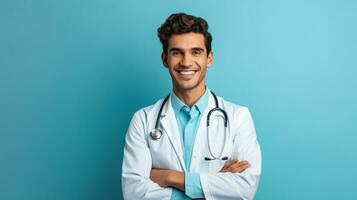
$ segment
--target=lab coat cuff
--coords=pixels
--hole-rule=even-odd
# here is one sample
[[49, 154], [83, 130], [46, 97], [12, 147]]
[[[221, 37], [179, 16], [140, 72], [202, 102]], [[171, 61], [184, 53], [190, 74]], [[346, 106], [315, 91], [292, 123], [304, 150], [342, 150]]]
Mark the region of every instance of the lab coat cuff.
[[185, 174], [185, 194], [191, 198], [203, 198], [206, 196], [204, 196], [201, 184], [200, 176], [199, 173], [192, 173], [188, 172], [186, 173]]

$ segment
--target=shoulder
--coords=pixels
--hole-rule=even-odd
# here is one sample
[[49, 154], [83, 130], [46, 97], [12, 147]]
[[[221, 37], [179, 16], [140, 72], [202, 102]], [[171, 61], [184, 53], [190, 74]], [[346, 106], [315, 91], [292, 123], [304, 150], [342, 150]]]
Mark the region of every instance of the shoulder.
[[141, 114], [154, 112], [160, 108], [162, 103], [164, 99], [165, 98], [162, 98], [158, 100], [154, 103], [148, 106], [146, 106], [136, 111], [135, 113]]
[[161, 107], [162, 101], [163, 103], [164, 98], [162, 98], [160, 99], [154, 103], [148, 106], [143, 107], [134, 112], [133, 119], [141, 119], [141, 121], [147, 121], [147, 118], [151, 118], [153, 115], [157, 115], [160, 107]]
[[156, 120], [158, 113], [158, 111], [163, 101], [163, 99], [160, 99], [152, 105], [146, 106], [135, 111], [131, 119], [130, 124], [128, 129], [130, 134], [132, 132], [144, 133], [148, 132], [149, 127], [148, 125], [154, 120]]

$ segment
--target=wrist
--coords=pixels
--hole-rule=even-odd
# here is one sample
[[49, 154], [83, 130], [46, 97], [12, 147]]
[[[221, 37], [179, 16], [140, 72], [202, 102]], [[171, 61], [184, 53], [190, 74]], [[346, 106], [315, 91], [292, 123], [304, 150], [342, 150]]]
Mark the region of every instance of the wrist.
[[175, 174], [177, 172], [173, 170], [169, 170], [167, 174], [166, 180], [166, 184], [169, 186], [173, 186], [175, 182]]
[[175, 171], [176, 170], [171, 170], [168, 176], [167, 181], [169, 186], [174, 187], [180, 190], [184, 191], [185, 175], [183, 172]]

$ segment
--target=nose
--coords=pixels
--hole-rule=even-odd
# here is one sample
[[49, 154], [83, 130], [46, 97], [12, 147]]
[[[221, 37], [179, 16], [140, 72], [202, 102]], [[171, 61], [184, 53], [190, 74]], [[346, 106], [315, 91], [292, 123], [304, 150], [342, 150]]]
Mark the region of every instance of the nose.
[[193, 60], [189, 53], [184, 53], [184, 56], [183, 54], [182, 58], [180, 62], [180, 65], [183, 67], [189, 67], [193, 66]]

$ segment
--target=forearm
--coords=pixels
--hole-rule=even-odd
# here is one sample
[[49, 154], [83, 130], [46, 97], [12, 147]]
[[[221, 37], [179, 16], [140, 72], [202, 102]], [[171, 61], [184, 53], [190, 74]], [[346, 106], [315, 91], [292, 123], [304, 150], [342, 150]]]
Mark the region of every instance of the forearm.
[[189, 196], [191, 198], [204, 198], [204, 196], [200, 180], [200, 175], [197, 173], [186, 173], [179, 171], [167, 169], [152, 169], [150, 175], [150, 179], [154, 182], [158, 184], [163, 187], [172, 187], [177, 189], [185, 193], [185, 195]]
[[174, 187], [182, 191], [185, 191], [185, 174], [182, 172], [174, 170], [166, 169], [152, 169], [150, 173], [150, 179], [154, 182], [158, 184], [163, 187]]
[[122, 183], [126, 186], [122, 188], [123, 195], [124, 199], [129, 199], [127, 200], [134, 199], [152, 200], [159, 199], [169, 199], [171, 195], [171, 192], [172, 188], [165, 187], [161, 187], [155, 183], [150, 180], [146, 178], [135, 175], [124, 175], [122, 179]]
[[185, 190], [185, 174], [182, 172], [177, 171], [173, 170], [171, 170], [171, 173], [168, 179], [168, 185], [172, 187], [174, 187], [184, 192]]

